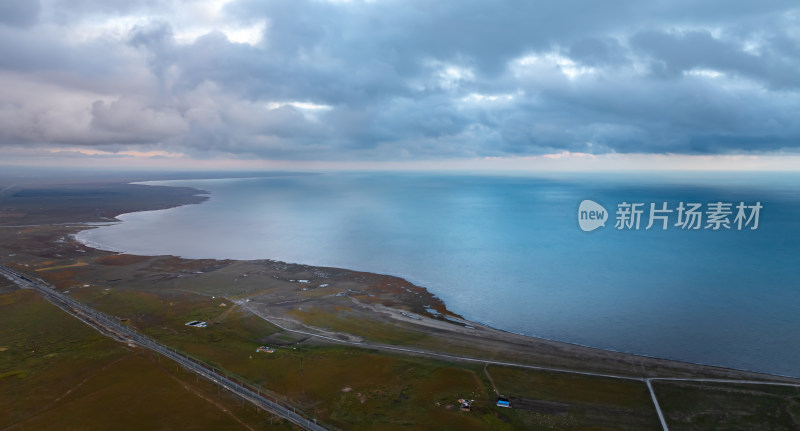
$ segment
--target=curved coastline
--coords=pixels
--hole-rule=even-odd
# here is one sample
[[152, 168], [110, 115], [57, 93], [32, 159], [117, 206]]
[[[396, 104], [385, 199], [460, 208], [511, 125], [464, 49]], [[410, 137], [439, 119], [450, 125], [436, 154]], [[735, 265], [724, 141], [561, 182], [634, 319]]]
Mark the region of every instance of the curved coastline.
[[[511, 331], [494, 327], [464, 315], [458, 314], [456, 310], [450, 310], [441, 298], [428, 288], [408, 281], [408, 277], [404, 275], [388, 274], [383, 274], [346, 268], [335, 268], [298, 262], [284, 262], [265, 258], [263, 259], [227, 259], [232, 261], [247, 262], [269, 261], [300, 265], [318, 269], [327, 268], [397, 278], [402, 280], [415, 287], [424, 291], [441, 303], [448, 314], [455, 316], [467, 322], [516, 337], [532, 340], [536, 340], [560, 344], [577, 348], [610, 353], [637, 358], [642, 358], [700, 367], [734, 371], [770, 377], [793, 379], [798, 379], [800, 376], [795, 376], [728, 366], [670, 358], [602, 347]], [[122, 213], [114, 216], [118, 223], [125, 223], [117, 218], [129, 214], [170, 209], [188, 205], [200, 204], [209, 200], [211, 192], [193, 187], [167, 185], [163, 184], [149, 184], [156, 181], [141, 181], [128, 183], [153, 187], [180, 187], [194, 190], [192, 196], [203, 198], [195, 202], [182, 203], [172, 206], [155, 209], [144, 209]], [[98, 227], [87, 224], [85, 228], [70, 236], [76, 241], [90, 248], [116, 253], [146, 256], [160, 256], [164, 254], [150, 254], [132, 253], [112, 246], [91, 241], [81, 236], [82, 232]], [[182, 259], [195, 260], [195, 258], [184, 257], [177, 255], [171, 255]], [[215, 257], [210, 260], [221, 260]]]

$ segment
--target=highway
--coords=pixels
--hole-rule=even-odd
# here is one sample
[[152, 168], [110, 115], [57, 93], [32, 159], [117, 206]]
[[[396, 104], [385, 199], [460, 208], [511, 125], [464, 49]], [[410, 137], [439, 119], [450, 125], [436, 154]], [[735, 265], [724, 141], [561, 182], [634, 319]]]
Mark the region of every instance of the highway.
[[[45, 283], [0, 265], [0, 273], [21, 287], [35, 289], [49, 301], [65, 311], [113, 338], [142, 346], [173, 360], [187, 369], [215, 383], [259, 407], [288, 420], [306, 430], [323, 430], [327, 429], [312, 419], [252, 388], [219, 370], [181, 353], [133, 330], [117, 320], [87, 306], [58, 291]], [[441, 353], [416, 349], [344, 340], [312, 332], [288, 328], [278, 323], [261, 313], [246, 301], [226, 298], [231, 301], [238, 304], [255, 315], [285, 331], [313, 337], [336, 343], [377, 350], [398, 352], [417, 356], [436, 357], [452, 361], [471, 362], [605, 378], [639, 381], [645, 384], [650, 394], [657, 414], [664, 431], [668, 431], [666, 420], [658, 402], [655, 391], [651, 383], [658, 381], [675, 381], [724, 384], [743, 384], [800, 387], [800, 383], [795, 383], [749, 380], [667, 377], [636, 377], [539, 366]]]
[[116, 319], [85, 305], [58, 291], [51, 286], [1, 265], [0, 273], [22, 288], [34, 289], [42, 295], [45, 299], [103, 333], [120, 341], [135, 344], [153, 351], [174, 361], [188, 370], [211, 381], [264, 410], [281, 417], [306, 430], [313, 431], [323, 431], [328, 429], [317, 423], [315, 419], [306, 416], [292, 408], [284, 405], [219, 370], [157, 342], [121, 323]]

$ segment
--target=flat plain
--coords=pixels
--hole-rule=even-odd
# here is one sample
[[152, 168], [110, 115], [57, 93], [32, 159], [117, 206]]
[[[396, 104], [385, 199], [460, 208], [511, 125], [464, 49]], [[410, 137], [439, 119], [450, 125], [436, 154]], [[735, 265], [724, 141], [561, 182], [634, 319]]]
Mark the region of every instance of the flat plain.
[[[462, 429], [661, 430], [646, 384], [642, 381], [501, 365], [497, 362], [627, 377], [693, 377], [798, 382], [793, 379], [623, 354], [510, 334], [464, 320], [426, 290], [396, 277], [272, 261], [190, 260], [169, 256], [136, 256], [96, 250], [72, 240], [71, 235], [87, 227], [76, 222], [106, 221], [123, 212], [201, 202], [195, 190], [110, 183], [15, 186], [0, 194], [0, 198], [0, 263], [42, 279], [88, 305], [112, 315], [153, 338], [223, 370], [338, 429]], [[4, 278], [0, 280], [0, 404], [11, 407], [0, 413], [0, 429], [71, 429], [160, 429], [286, 429], [292, 426], [243, 402], [146, 350], [110, 340], [29, 291], [18, 289]], [[661, 381], [654, 384], [671, 429], [797, 429], [800, 425], [800, 392], [796, 389]], [[512, 409], [494, 406], [499, 395], [512, 401]], [[460, 411], [458, 399], [471, 400], [471, 411]], [[204, 329], [184, 325], [192, 319], [209, 323]], [[255, 352], [262, 344], [271, 347], [275, 353]], [[473, 361], [458, 360], [455, 355], [478, 359]]]

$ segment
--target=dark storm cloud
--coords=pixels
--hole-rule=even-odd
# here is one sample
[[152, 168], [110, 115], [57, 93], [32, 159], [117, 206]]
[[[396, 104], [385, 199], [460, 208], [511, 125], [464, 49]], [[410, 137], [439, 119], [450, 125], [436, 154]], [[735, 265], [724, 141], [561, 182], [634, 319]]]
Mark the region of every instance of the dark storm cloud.
[[625, 61], [626, 57], [624, 49], [616, 39], [608, 37], [588, 37], [578, 40], [569, 47], [568, 52], [570, 58], [578, 62], [591, 66], [596, 66], [617, 65]]
[[50, 0], [49, 4], [53, 19], [60, 22], [73, 22], [77, 19], [88, 17], [114, 17], [144, 11], [152, 12], [158, 10], [164, 10], [169, 3], [164, 1], [156, 0], [129, 0], [125, 1], [103, 0]]
[[[0, 143], [19, 145], [51, 144], [92, 145], [116, 149], [134, 146], [156, 146], [207, 158], [222, 154], [293, 159], [397, 159], [522, 155], [562, 152], [726, 153], [793, 150], [800, 148], [800, 31], [800, 9], [788, 1], [649, 2], [614, 0], [607, 2], [448, 1], [392, 0], [335, 2], [322, 0], [236, 1], [225, 4], [206, 1], [181, 2], [62, 0], [43, 3], [41, 10], [25, 9], [32, 2], [2, 3], [9, 13], [0, 15], [0, 85], [12, 90], [0, 93]], [[235, 31], [263, 27], [262, 39], [238, 40]]]
[[39, 0], [5, 0], [0, 3], [0, 24], [16, 27], [26, 27], [31, 25], [37, 20], [41, 6]]
[[707, 68], [727, 72], [760, 81], [777, 89], [796, 87], [800, 85], [800, 58], [786, 56], [771, 47], [768, 51], [758, 54], [749, 53], [742, 50], [738, 44], [724, 41], [714, 37], [707, 31], [691, 31], [681, 34], [671, 34], [661, 31], [644, 31], [633, 36], [631, 43], [645, 54], [652, 57], [654, 72], [670, 76], [676, 76], [696, 68]]

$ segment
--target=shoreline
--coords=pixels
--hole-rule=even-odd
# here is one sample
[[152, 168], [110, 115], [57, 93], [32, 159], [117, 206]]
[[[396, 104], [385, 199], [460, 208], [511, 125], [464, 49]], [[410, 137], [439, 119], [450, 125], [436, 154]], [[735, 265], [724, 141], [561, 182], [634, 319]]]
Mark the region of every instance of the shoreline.
[[[729, 378], [745, 376], [766, 381], [779, 379], [796, 382], [798, 377], [658, 357], [612, 350], [506, 331], [469, 320], [479, 329], [471, 332], [461, 328], [461, 333], [448, 331], [444, 343], [454, 349], [472, 349], [474, 344], [501, 357], [515, 358], [534, 364], [608, 372], [618, 372], [633, 376], [712, 376]], [[184, 259], [166, 256], [143, 256], [120, 254], [87, 247], [82, 253], [59, 253], [53, 250], [42, 254], [41, 248], [28, 255], [69, 260], [83, 258], [90, 254], [96, 255], [99, 260], [108, 259], [114, 256], [183, 267], [217, 266], [223, 268], [231, 267], [240, 271], [269, 268], [271, 280], [282, 277], [281, 283], [288, 284], [290, 271], [321, 272], [328, 271], [363, 292], [358, 300], [373, 301], [368, 298], [374, 295], [376, 303], [384, 302], [399, 311], [422, 306], [434, 300], [440, 305], [441, 311], [458, 318], [462, 317], [447, 309], [444, 301], [426, 289], [401, 278], [382, 274], [299, 264], [289, 264], [268, 260], [238, 260]], [[47, 223], [42, 224], [44, 232], [41, 244], [53, 248], [76, 248], [63, 243], [57, 245], [59, 236], [82, 246], [76, 239], [68, 238], [70, 234], [93, 228], [91, 224], [99, 221], [108, 222], [109, 216], [119, 223], [117, 217], [123, 214], [150, 210], [171, 208], [205, 201], [209, 196], [196, 196], [207, 191], [188, 187], [155, 185], [131, 185], [129, 181], [118, 181], [112, 186], [101, 186], [138, 191], [133, 198], [135, 208], [131, 211], [131, 205], [128, 201], [118, 207], [103, 201], [102, 216], [94, 207], [80, 214], [80, 226], [55, 225], [63, 222], [63, 213], [54, 208], [34, 209], [36, 218], [44, 218]], [[423, 327], [412, 319], [398, 320], [399, 313], [393, 318], [385, 318], [380, 310], [368, 309], [362, 315], [413, 329], [429, 336], [440, 337], [441, 328]], [[420, 302], [419, 296], [406, 293], [402, 286], [411, 288], [427, 300]], [[0, 224], [9, 227], [15, 224], [4, 221], [0, 211]], [[286, 309], [275, 308], [267, 311], [275, 313], [286, 313]], [[124, 275], [125, 267], [120, 267], [114, 278]], [[97, 266], [93, 263], [80, 271], [88, 271]], [[240, 272], [231, 272], [241, 282]], [[355, 308], [369, 308], [358, 303]], [[163, 199], [164, 195], [169, 197], [169, 204]], [[450, 323], [450, 329], [459, 327]], [[63, 205], [73, 205], [70, 200]]]
[[[199, 260], [221, 262], [230, 261], [244, 263], [270, 262], [289, 265], [296, 265], [315, 269], [345, 271], [355, 273], [364, 273], [379, 277], [389, 277], [401, 280], [411, 286], [424, 292], [436, 301], [441, 308], [442, 314], [452, 316], [471, 325], [483, 327], [495, 332], [506, 334], [511, 337], [559, 344], [580, 349], [585, 349], [657, 361], [665, 361], [699, 367], [706, 367], [784, 379], [800, 379], [800, 376], [787, 375], [712, 364], [657, 356], [618, 350], [539, 336], [530, 335], [493, 327], [482, 322], [465, 317], [447, 308], [447, 304], [437, 295], [424, 286], [420, 286], [410, 282], [402, 275], [385, 274], [344, 268], [323, 266], [297, 262], [286, 262], [267, 258], [259, 259], [230, 259], [208, 258], [198, 259], [172, 255], [146, 254], [134, 254], [105, 245], [78, 238], [79, 233], [97, 226], [87, 226], [76, 233], [70, 235], [71, 239], [87, 247], [102, 251], [131, 256], [156, 257], [167, 256], [185, 260]], [[202, 198], [196, 202], [182, 203], [174, 206], [158, 209], [170, 209], [187, 205], [200, 204], [210, 199], [211, 192], [188, 186], [176, 186], [160, 184], [147, 184], [161, 180], [152, 180], [127, 183], [150, 187], [180, 188], [193, 190], [192, 196]], [[140, 212], [153, 211], [153, 209], [143, 209], [117, 214], [113, 216], [115, 222], [120, 223], [119, 216]]]
[[[469, 324], [482, 327], [514, 337], [518, 337], [573, 346], [577, 348], [594, 350], [616, 354], [654, 360], [674, 362], [693, 366], [708, 367], [747, 373], [752, 373], [770, 377], [793, 379], [800, 379], [800, 376], [785, 375], [754, 370], [676, 359], [638, 353], [617, 350], [539, 336], [525, 334], [494, 327], [485, 323], [465, 317], [447, 308], [447, 304], [427, 288], [408, 282], [408, 284], [426, 292], [442, 304], [444, 313]], [[254, 263], [269, 262], [288, 265], [297, 265], [316, 269], [346, 271], [356, 273], [364, 273], [380, 277], [391, 277], [406, 281], [405, 277], [399, 275], [375, 273], [344, 268], [321, 266], [296, 262], [285, 262], [280, 260], [266, 259], [227, 259], [205, 258], [201, 259], [189, 258], [176, 255], [153, 255], [129, 253], [123, 250], [115, 250], [109, 246], [103, 246], [77, 238], [77, 233], [69, 236], [75, 241], [87, 247], [100, 251], [115, 253], [122, 256], [143, 257], [166, 257], [192, 261], [199, 260], [219, 262], [227, 262]], [[94, 226], [87, 226], [88, 230]]]
[[[494, 327], [462, 316], [446, 308], [446, 304], [434, 294], [429, 292], [433, 297], [438, 299], [445, 308], [445, 313], [476, 327], [482, 327], [492, 331], [502, 333], [514, 338], [518, 337], [532, 341], [538, 341], [559, 344], [580, 349], [585, 349], [650, 360], [662, 361], [706, 368], [711, 368], [757, 375], [767, 377], [782, 379], [799, 380], [800, 376], [785, 375], [725, 366], [667, 358], [644, 354], [621, 351], [608, 348], [603, 348], [566, 341], [518, 333]], [[309, 265], [298, 263], [285, 262], [277, 260], [264, 259], [246, 260], [231, 259], [230, 261], [241, 263], [258, 263], [267, 262], [291, 265], [299, 265], [317, 269], [329, 269], [369, 274], [380, 277], [391, 277], [406, 280], [401, 277], [392, 275], [358, 271], [344, 268], [339, 268]], [[189, 259], [173, 255], [141, 255], [94, 248], [99, 251], [108, 251], [122, 256], [141, 257], [163, 257], [190, 260], [209, 260], [217, 262], [225, 262], [225, 260], [215, 259]], [[413, 285], [418, 288], [428, 291], [425, 287]], [[87, 247], [92, 248], [92, 246], [76, 240]]]

